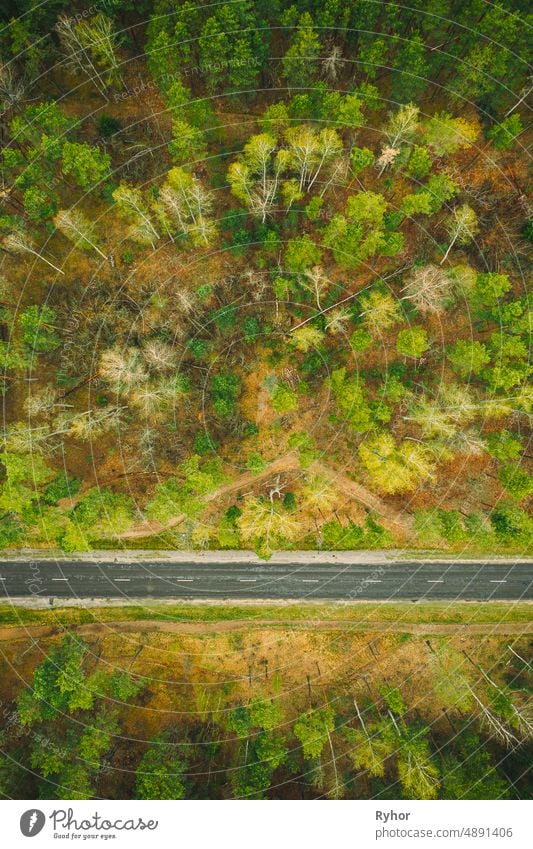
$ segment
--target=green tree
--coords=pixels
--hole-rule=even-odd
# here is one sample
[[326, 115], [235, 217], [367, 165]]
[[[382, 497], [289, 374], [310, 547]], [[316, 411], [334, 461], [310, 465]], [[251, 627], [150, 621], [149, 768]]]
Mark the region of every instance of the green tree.
[[403, 103], [413, 100], [426, 88], [429, 65], [426, 59], [426, 46], [419, 32], [410, 33], [408, 38], [400, 42], [399, 48], [395, 55], [392, 94], [394, 102]]
[[269, 558], [276, 547], [284, 547], [295, 540], [301, 532], [301, 526], [298, 518], [284, 508], [282, 504], [275, 502], [273, 498], [257, 498], [248, 495], [244, 500], [237, 522], [243, 543], [252, 543], [259, 556]]
[[514, 113], [492, 127], [487, 134], [492, 141], [493, 145], [496, 150], [505, 150], [511, 147], [516, 139], [523, 131], [522, 123], [518, 113]]
[[184, 775], [187, 767], [185, 761], [179, 757], [177, 745], [170, 743], [164, 736], [155, 739], [151, 744], [143, 756], [136, 771], [136, 796], [140, 799], [154, 799], [173, 800], [185, 798], [187, 790]]
[[213, 377], [211, 390], [213, 401], [213, 407], [218, 416], [223, 418], [227, 418], [231, 416], [235, 409], [237, 399], [240, 393], [241, 386], [238, 376], [229, 372], [223, 372]]
[[312, 267], [320, 264], [321, 258], [321, 253], [320, 249], [306, 233], [305, 235], [291, 239], [287, 244], [284, 258], [284, 262], [286, 269], [292, 272], [301, 273]]
[[93, 188], [108, 177], [111, 161], [111, 157], [104, 151], [85, 143], [80, 144], [66, 141], [62, 150], [62, 170], [65, 175], [72, 175], [76, 183], [81, 187], [85, 189]]
[[423, 180], [430, 172], [432, 163], [430, 155], [426, 147], [414, 145], [411, 152], [406, 168], [406, 172], [408, 176], [416, 180]]
[[419, 358], [429, 349], [429, 343], [426, 330], [421, 326], [412, 326], [399, 332], [397, 340], [397, 351], [404, 356], [412, 358]]
[[42, 189], [37, 186], [31, 186], [24, 192], [23, 199], [24, 208], [30, 220], [39, 223], [53, 217], [56, 213], [58, 208], [59, 200], [58, 196], [48, 190]]
[[390, 293], [381, 291], [377, 288], [373, 288], [370, 292], [362, 297], [360, 301], [361, 313], [365, 327], [372, 336], [379, 336], [391, 328], [401, 320], [401, 313], [399, 305]]
[[173, 139], [168, 146], [169, 151], [174, 161], [180, 163], [188, 165], [197, 161], [203, 160], [207, 154], [206, 140], [205, 135], [202, 130], [186, 121], [181, 119], [175, 119], [172, 124], [172, 131]]
[[443, 156], [453, 153], [462, 148], [471, 147], [478, 135], [478, 127], [462, 118], [454, 118], [447, 113], [439, 113], [427, 120], [422, 127], [427, 145], [434, 151], [437, 156]]
[[372, 481], [378, 489], [387, 494], [392, 494], [410, 491], [423, 482], [435, 480], [434, 463], [426, 448], [417, 442], [405, 440], [397, 447], [392, 434], [384, 433], [363, 441], [358, 450], [361, 460], [368, 472]]
[[475, 376], [479, 375], [490, 360], [490, 356], [485, 345], [477, 340], [459, 340], [450, 347], [447, 354], [447, 358], [456, 374], [463, 378], [467, 378], [471, 375]]
[[343, 418], [356, 433], [364, 433], [374, 427], [372, 411], [364, 390], [364, 383], [360, 375], [347, 376], [346, 369], [342, 367], [333, 371], [329, 380], [329, 384]]
[[318, 69], [321, 44], [311, 16], [308, 12], [304, 12], [299, 18], [297, 27], [291, 39], [291, 43], [282, 60], [282, 73], [290, 86], [303, 87], [308, 86], [316, 76]]
[[20, 313], [18, 321], [23, 341], [32, 351], [39, 353], [48, 353], [57, 349], [61, 343], [57, 330], [57, 312], [46, 304], [42, 306], [34, 305], [28, 307]]
[[285, 414], [293, 411], [298, 408], [298, 399], [296, 394], [289, 385], [281, 381], [275, 388], [271, 398], [272, 405], [275, 411], [281, 414]]
[[512, 498], [520, 501], [530, 496], [533, 492], [533, 476], [529, 475], [525, 470], [515, 465], [507, 464], [500, 469], [499, 478], [502, 484]]
[[443, 797], [447, 799], [500, 799], [509, 797], [509, 789], [507, 781], [496, 770], [491, 759], [491, 755], [486, 746], [476, 734], [464, 729], [457, 737], [452, 750], [447, 746], [442, 756], [441, 767]]
[[301, 744], [304, 758], [308, 760], [320, 757], [321, 753], [328, 741], [330, 734], [334, 729], [335, 725], [335, 717], [332, 708], [328, 706], [320, 709], [311, 709], [299, 716], [294, 725], [294, 733]]

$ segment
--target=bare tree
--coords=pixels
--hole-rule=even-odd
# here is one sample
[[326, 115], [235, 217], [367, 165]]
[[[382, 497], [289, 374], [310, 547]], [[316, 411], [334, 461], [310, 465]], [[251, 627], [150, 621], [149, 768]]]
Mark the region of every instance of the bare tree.
[[405, 294], [404, 299], [412, 300], [418, 310], [422, 313], [438, 312], [443, 308], [452, 291], [452, 281], [443, 270], [432, 264], [414, 269], [406, 285], [402, 290]]
[[64, 271], [56, 266], [35, 249], [35, 245], [30, 237], [20, 231], [15, 231], [4, 238], [3, 243], [4, 248], [9, 252], [20, 254], [26, 253], [35, 256], [62, 275]]
[[451, 241], [446, 252], [441, 261], [441, 265], [445, 262], [452, 248], [457, 241], [460, 244], [466, 244], [472, 240], [478, 231], [478, 227], [477, 216], [474, 210], [465, 203], [457, 209], [453, 210], [447, 224], [447, 230]]
[[93, 226], [83, 214], [81, 211], [73, 208], [69, 210], [60, 210], [54, 218], [54, 223], [58, 230], [77, 247], [86, 250], [90, 248], [94, 250], [105, 260], [109, 259], [96, 244], [93, 232]]

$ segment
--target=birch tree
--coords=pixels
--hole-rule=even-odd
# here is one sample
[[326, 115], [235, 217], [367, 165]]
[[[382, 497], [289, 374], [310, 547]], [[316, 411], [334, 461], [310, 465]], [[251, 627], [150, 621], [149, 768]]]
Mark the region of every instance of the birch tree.
[[109, 259], [98, 246], [93, 233], [93, 226], [80, 210], [73, 208], [69, 210], [60, 210], [53, 220], [57, 229], [78, 248], [85, 250], [93, 249], [105, 260]]
[[446, 306], [452, 295], [453, 286], [452, 279], [441, 269], [431, 263], [413, 270], [409, 277], [406, 285], [403, 289], [405, 299], [413, 302], [419, 312], [423, 314], [439, 312]]
[[12, 253], [33, 255], [59, 273], [63, 275], [64, 271], [55, 265], [35, 249], [35, 244], [29, 236], [21, 231], [15, 231], [3, 239], [3, 246], [7, 251]]
[[441, 266], [446, 260], [450, 252], [455, 244], [466, 245], [474, 238], [478, 231], [479, 227], [476, 213], [468, 204], [464, 204], [453, 211], [447, 222], [446, 228], [450, 239], [450, 243], [441, 261]]
[[383, 147], [381, 155], [376, 162], [377, 169], [380, 177], [386, 168], [393, 163], [396, 157], [399, 153], [402, 145], [410, 141], [416, 132], [419, 120], [419, 108], [411, 103], [403, 106], [396, 112], [390, 114], [389, 119], [384, 131], [387, 138], [387, 144]]
[[177, 230], [190, 238], [193, 244], [209, 244], [216, 235], [216, 224], [208, 218], [212, 210], [212, 195], [206, 191], [200, 182], [181, 168], [176, 167], [169, 171], [166, 180], [159, 193], [159, 202], [165, 219], [173, 233]]
[[129, 238], [142, 244], [150, 243], [153, 247], [160, 236], [152, 222], [151, 216], [140, 189], [123, 183], [112, 193], [120, 215], [130, 221], [130, 227], [128, 231]]

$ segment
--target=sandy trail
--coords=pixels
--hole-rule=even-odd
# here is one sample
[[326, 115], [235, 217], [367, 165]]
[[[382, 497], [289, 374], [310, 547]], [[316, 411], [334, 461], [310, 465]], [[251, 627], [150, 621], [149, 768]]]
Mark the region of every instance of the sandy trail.
[[202, 622], [184, 622], [153, 620], [114, 621], [88, 624], [8, 626], [0, 626], [0, 642], [45, 639], [61, 635], [67, 632], [74, 632], [83, 637], [100, 637], [106, 634], [154, 632], [193, 635], [215, 634], [239, 631], [265, 630], [271, 628], [290, 630], [370, 633], [406, 633], [414, 635], [475, 635], [522, 636], [533, 634], [533, 622], [485, 623], [413, 623], [400, 621], [388, 622], [374, 622], [338, 620], [319, 621], [313, 620], [286, 621], [282, 620], [245, 619]]

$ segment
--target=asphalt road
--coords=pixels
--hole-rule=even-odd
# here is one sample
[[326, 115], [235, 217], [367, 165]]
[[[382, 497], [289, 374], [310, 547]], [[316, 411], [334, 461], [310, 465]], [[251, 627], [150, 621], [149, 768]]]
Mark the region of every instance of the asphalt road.
[[322, 564], [228, 563], [124, 562], [65, 560], [0, 561], [0, 590], [6, 598], [28, 597], [101, 599], [114, 598], [157, 598], [234, 600], [245, 599], [290, 599], [395, 600], [399, 599], [516, 600], [533, 599], [533, 562], [479, 562], [403, 561], [362, 564]]

